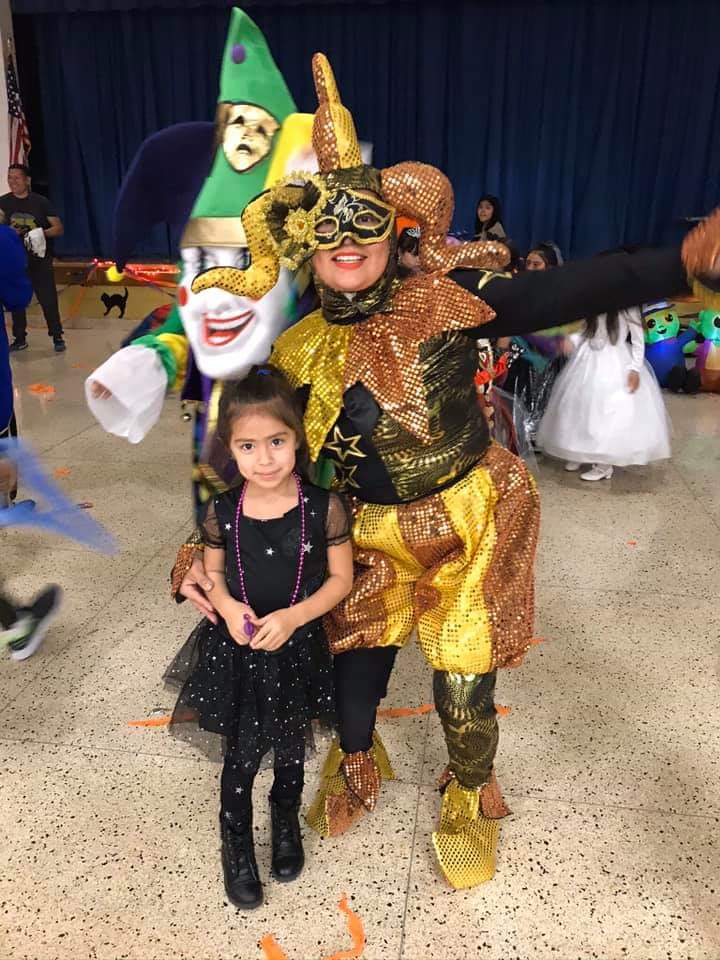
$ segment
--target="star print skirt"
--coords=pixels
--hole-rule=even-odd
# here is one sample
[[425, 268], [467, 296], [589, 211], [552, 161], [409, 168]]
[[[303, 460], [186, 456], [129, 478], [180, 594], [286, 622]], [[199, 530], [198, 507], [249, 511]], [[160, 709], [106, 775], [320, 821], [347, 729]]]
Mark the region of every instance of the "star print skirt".
[[219, 759], [225, 754], [225, 740], [232, 742], [234, 757], [253, 766], [271, 762], [275, 747], [305, 740], [307, 753], [314, 752], [313, 721], [328, 729], [332, 725], [334, 708], [332, 664], [325, 636], [320, 623], [311, 624], [296, 633], [276, 654], [250, 650], [233, 642], [222, 622], [218, 626], [205, 619], [195, 629], [166, 671], [165, 682], [181, 690], [169, 724], [171, 735], [193, 742], [206, 755]]

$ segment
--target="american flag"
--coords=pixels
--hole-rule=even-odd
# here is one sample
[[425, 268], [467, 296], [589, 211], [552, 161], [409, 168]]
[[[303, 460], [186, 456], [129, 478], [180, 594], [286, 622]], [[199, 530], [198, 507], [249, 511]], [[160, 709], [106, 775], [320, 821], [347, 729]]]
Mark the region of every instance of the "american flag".
[[17, 77], [12, 56], [8, 60], [6, 78], [9, 120], [9, 129], [10, 163], [21, 163], [26, 164], [31, 147], [31, 143], [23, 109]]

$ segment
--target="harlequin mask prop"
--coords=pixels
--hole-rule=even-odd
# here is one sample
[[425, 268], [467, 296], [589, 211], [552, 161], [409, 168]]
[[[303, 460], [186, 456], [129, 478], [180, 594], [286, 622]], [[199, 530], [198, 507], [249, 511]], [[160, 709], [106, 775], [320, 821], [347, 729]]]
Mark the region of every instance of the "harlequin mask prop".
[[218, 129], [218, 135], [225, 157], [234, 171], [243, 172], [250, 170], [263, 160], [272, 151], [273, 139], [280, 127], [278, 120], [264, 108], [256, 105], [244, 103], [220, 103], [218, 109], [216, 121]]

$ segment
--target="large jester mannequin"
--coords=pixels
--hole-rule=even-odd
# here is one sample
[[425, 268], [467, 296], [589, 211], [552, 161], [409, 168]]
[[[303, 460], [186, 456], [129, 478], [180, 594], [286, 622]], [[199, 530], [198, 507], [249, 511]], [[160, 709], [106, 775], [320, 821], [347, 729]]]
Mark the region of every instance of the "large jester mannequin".
[[[435, 702], [449, 753], [439, 825], [432, 838], [440, 865], [452, 886], [470, 887], [493, 877], [500, 816], [507, 814], [493, 770], [498, 734], [493, 696], [498, 668], [518, 664], [529, 647], [533, 629], [533, 565], [539, 522], [538, 493], [522, 462], [492, 441], [474, 395], [478, 337], [516, 334], [655, 299], [687, 288], [679, 250], [624, 253], [510, 279], [494, 272], [507, 262], [507, 249], [494, 243], [445, 244], [454, 204], [450, 184], [440, 171], [419, 163], [405, 163], [380, 171], [362, 165], [352, 117], [342, 104], [327, 59], [319, 53], [312, 62], [319, 101], [313, 134], [321, 175], [295, 178], [260, 196], [243, 214], [252, 260], [249, 270], [213, 269], [197, 277], [192, 287], [197, 292], [215, 287], [258, 298], [275, 284], [279, 262], [296, 266], [310, 258], [322, 306], [279, 337], [271, 360], [282, 367], [306, 400], [305, 423], [312, 455], [331, 458], [354, 507], [355, 585], [348, 599], [328, 617], [327, 630], [335, 657], [340, 738], [325, 763], [320, 791], [309, 812], [308, 822], [326, 837], [340, 834], [377, 805], [382, 779], [393, 777], [390, 762], [375, 730], [376, 709], [385, 692], [395, 656], [414, 631], [434, 675]], [[398, 214], [413, 218], [421, 225], [421, 274], [399, 282], [394, 273], [393, 222]], [[720, 246], [720, 227], [717, 216], [687, 242], [685, 263], [699, 273], [709, 271]]]
[[[257, 26], [243, 11], [234, 8], [223, 56], [212, 168], [196, 200], [181, 239], [181, 270], [177, 305], [162, 328], [114, 354], [87, 379], [86, 392], [89, 407], [105, 429], [134, 443], [142, 441], [159, 417], [168, 389], [182, 389], [182, 399], [198, 402], [193, 476], [197, 514], [212, 491], [223, 487], [222, 462], [216, 462], [205, 438], [213, 432], [220, 381], [243, 376], [252, 365], [268, 359], [274, 339], [296, 319], [294, 285], [289, 271], [281, 271], [276, 284], [261, 298], [253, 299], [217, 289], [194, 293], [191, 284], [197, 274], [211, 267], [246, 267], [250, 258], [240, 215], [246, 204], [288, 169], [313, 161], [310, 138], [312, 116], [295, 113], [293, 100]], [[122, 269], [141, 224], [168, 218], [162, 211], [182, 202], [180, 195], [192, 178], [193, 170], [165, 170], [172, 165], [198, 163], [180, 144], [197, 143], [197, 125], [185, 124], [153, 137], [134, 164], [116, 209], [115, 258]], [[148, 218], [147, 208], [158, 212]]]

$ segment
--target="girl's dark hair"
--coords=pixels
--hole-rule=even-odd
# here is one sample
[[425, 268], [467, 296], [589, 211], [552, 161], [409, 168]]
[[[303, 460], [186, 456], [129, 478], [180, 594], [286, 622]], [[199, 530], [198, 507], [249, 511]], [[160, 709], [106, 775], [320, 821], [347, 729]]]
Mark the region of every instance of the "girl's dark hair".
[[536, 254], [543, 259], [547, 267], [552, 268], [561, 265], [562, 261], [562, 255], [558, 256], [559, 250], [553, 242], [549, 241], [545, 241], [535, 245], [528, 251], [528, 255], [532, 253]]
[[420, 237], [418, 228], [408, 227], [402, 230], [399, 236], [397, 246], [397, 251], [398, 255], [406, 252], [415, 255], [419, 254]]
[[[606, 315], [606, 324], [609, 340], [614, 345], [618, 342], [619, 330], [618, 311], [608, 311]], [[584, 334], [586, 339], [592, 339], [597, 332], [598, 326], [598, 316], [594, 316], [586, 321], [585, 333]]]
[[297, 396], [284, 374], [277, 368], [269, 364], [254, 365], [243, 380], [225, 382], [220, 398], [216, 434], [228, 449], [233, 423], [238, 417], [250, 412], [249, 408], [260, 407], [266, 412], [274, 416], [295, 432], [298, 444], [295, 469], [306, 482], [311, 482], [312, 474], [308, 445], [303, 422], [303, 413]]
[[[502, 220], [502, 215], [501, 202], [495, 195], [485, 194], [478, 199], [476, 204], [475, 227], [475, 236], [479, 235], [483, 227], [487, 230]], [[485, 224], [479, 220], [477, 209], [482, 201], [490, 202], [493, 207], [493, 212], [489, 221]]]

